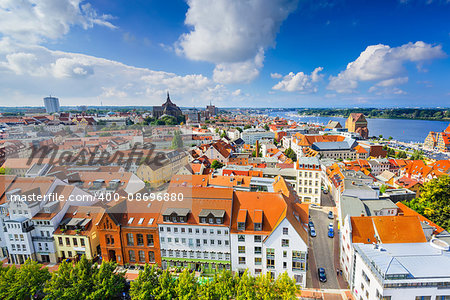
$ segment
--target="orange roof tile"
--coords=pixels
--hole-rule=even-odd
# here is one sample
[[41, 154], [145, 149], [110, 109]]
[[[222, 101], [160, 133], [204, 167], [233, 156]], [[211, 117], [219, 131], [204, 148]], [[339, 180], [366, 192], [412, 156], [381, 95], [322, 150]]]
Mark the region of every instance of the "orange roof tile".
[[426, 238], [419, 220], [418, 216], [376, 216], [372, 217], [351, 217], [352, 235], [352, 241], [355, 243], [364, 243], [366, 244], [375, 242], [380, 243], [417, 243], [426, 242]]
[[435, 233], [438, 234], [444, 231], [444, 229], [438, 225], [434, 223], [425, 217], [418, 213], [412, 209], [408, 207], [404, 204], [400, 202], [397, 202], [396, 204], [399, 208], [401, 212], [405, 216], [417, 216], [421, 222], [427, 222], [428, 224], [429, 225], [436, 228]]

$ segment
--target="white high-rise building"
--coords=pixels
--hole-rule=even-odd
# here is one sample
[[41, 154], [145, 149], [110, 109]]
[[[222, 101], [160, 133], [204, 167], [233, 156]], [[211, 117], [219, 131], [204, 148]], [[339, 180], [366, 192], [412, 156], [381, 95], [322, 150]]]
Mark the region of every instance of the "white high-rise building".
[[51, 97], [46, 97], [44, 98], [44, 102], [45, 108], [47, 113], [52, 113], [61, 111], [60, 110], [59, 99], [55, 97], [53, 97], [49, 96]]

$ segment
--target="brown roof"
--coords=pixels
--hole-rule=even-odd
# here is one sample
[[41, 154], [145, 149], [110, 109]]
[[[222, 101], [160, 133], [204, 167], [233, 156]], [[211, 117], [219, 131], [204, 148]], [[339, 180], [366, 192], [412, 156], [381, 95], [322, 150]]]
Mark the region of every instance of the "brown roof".
[[[105, 209], [99, 206], [92, 205], [94, 206], [73, 206], [69, 207], [69, 208], [64, 216], [61, 221], [67, 219], [76, 218], [80, 218], [91, 219], [91, 221], [87, 226], [86, 230], [78, 232], [74, 230], [65, 230], [64, 233], [66, 235], [72, 235], [76, 234], [83, 235], [90, 235], [92, 231], [96, 230], [96, 226], [99, 222], [105, 212]], [[62, 234], [61, 228], [58, 227], [54, 234]]]

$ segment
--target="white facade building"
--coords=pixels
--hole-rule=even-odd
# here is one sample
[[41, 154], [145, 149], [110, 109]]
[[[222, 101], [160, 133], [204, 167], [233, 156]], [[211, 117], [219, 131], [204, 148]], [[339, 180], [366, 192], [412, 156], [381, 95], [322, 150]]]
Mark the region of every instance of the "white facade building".
[[317, 157], [299, 157], [296, 163], [297, 176], [296, 191], [298, 195], [302, 202], [318, 204], [319, 206], [321, 203], [321, 194], [322, 170], [320, 162]]
[[251, 145], [255, 144], [257, 140], [267, 139], [271, 139], [273, 142], [273, 140], [275, 136], [274, 132], [263, 130], [265, 129], [257, 128], [251, 128], [244, 130], [241, 134], [241, 139], [247, 144], [251, 144]]

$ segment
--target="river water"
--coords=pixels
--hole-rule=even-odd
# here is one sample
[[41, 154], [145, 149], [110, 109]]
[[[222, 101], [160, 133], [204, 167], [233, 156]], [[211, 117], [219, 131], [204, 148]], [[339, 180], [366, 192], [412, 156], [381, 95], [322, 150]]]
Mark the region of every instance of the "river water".
[[[441, 132], [449, 125], [449, 121], [434, 121], [422, 120], [400, 119], [379, 119], [377, 118], [373, 119], [367, 118], [369, 132], [369, 136], [376, 136], [383, 135], [384, 139], [390, 136], [399, 141], [408, 142], [423, 142], [430, 131]], [[329, 120], [339, 121], [344, 128], [345, 126], [345, 118], [335, 117], [323, 117], [301, 116], [296, 114], [296, 112], [271, 112], [269, 116], [276, 116], [296, 121], [296, 122], [319, 123], [327, 124]]]

